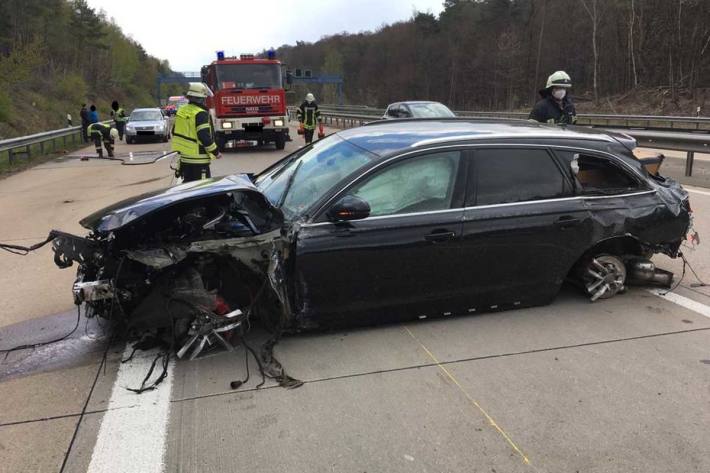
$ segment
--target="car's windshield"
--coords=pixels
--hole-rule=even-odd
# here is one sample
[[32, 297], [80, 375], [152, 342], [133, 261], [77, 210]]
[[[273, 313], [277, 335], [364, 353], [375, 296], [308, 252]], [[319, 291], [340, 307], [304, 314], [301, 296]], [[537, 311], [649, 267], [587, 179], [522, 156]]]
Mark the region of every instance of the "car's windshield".
[[281, 73], [281, 67], [277, 64], [221, 64], [217, 66], [217, 80], [218, 90], [224, 89], [239, 88], [251, 89], [256, 88], [281, 88], [282, 84]]
[[442, 104], [434, 102], [429, 103], [413, 103], [407, 104], [412, 112], [414, 118], [419, 118], [453, 117], [455, 116], [452, 111]]
[[162, 115], [160, 111], [154, 110], [138, 110], [131, 113], [130, 117], [130, 121], [158, 121], [162, 120]]
[[344, 178], [361, 168], [376, 157], [376, 156], [352, 144], [336, 135], [332, 135], [324, 140], [320, 140], [289, 159], [282, 165], [259, 177], [256, 184], [273, 205], [280, 206], [286, 218], [291, 218], [304, 212], [326, 194], [330, 189]]

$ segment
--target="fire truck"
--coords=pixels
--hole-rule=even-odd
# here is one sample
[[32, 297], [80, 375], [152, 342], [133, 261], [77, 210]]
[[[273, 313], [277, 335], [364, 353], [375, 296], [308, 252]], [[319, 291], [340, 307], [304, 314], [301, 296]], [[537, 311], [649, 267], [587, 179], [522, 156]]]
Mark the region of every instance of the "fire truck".
[[214, 93], [207, 101], [214, 127], [216, 142], [221, 152], [227, 148], [236, 147], [239, 141], [256, 141], [258, 145], [274, 143], [277, 149], [283, 149], [288, 138], [288, 120], [281, 64], [271, 51], [267, 59], [257, 58], [252, 55], [242, 55], [238, 57], [225, 57], [222, 52], [217, 52], [217, 60], [201, 68], [202, 79]]

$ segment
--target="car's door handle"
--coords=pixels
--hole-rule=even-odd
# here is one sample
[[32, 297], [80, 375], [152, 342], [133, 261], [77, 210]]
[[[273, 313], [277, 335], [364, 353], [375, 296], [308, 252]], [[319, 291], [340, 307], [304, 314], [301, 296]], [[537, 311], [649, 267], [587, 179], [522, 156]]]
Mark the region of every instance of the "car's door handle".
[[444, 230], [436, 231], [436, 230], [431, 233], [425, 236], [425, 240], [433, 242], [440, 242], [444, 241], [451, 240], [456, 236], [455, 232], [448, 231]]
[[567, 215], [559, 217], [555, 222], [555, 225], [563, 229], [573, 227], [581, 223], [581, 220], [572, 216]]

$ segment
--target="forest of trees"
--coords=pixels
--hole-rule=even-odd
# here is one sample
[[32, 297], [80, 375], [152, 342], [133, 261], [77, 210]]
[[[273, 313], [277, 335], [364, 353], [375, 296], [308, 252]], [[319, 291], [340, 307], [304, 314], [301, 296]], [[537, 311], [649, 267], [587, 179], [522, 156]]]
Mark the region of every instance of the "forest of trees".
[[66, 123], [66, 113], [72, 113], [75, 125], [79, 119], [79, 110], [81, 102], [96, 103], [102, 117], [108, 117], [110, 101], [114, 99], [129, 106], [155, 104], [154, 92], [157, 74], [170, 71], [168, 63], [149, 56], [139, 44], [124, 35], [117, 25], [87, 5], [86, 0], [1, 0], [0, 5], [0, 137], [7, 137], [61, 127]]
[[[383, 106], [390, 102], [405, 99], [429, 99], [443, 102], [455, 109], [514, 110], [529, 106], [551, 72], [561, 69], [569, 72], [575, 85], [573, 93], [579, 101], [602, 108], [611, 105], [608, 96], [624, 97], [636, 94], [638, 101], [657, 101], [655, 113], [691, 114], [705, 102], [705, 88], [710, 87], [710, 0], [444, 0], [444, 11], [438, 16], [417, 11], [410, 20], [382, 27], [374, 33], [340, 34], [323, 38], [317, 42], [283, 46], [277, 51], [290, 68], [310, 68], [314, 71], [343, 74], [346, 103]], [[325, 86], [319, 93], [322, 102], [335, 103], [334, 89]], [[627, 110], [611, 110], [621, 114]]]

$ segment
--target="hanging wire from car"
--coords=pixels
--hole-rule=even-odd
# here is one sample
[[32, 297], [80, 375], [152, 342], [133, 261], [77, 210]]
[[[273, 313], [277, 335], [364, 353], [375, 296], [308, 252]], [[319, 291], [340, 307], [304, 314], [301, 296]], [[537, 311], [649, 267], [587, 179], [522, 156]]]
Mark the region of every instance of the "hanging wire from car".
[[5, 353], [4, 360], [7, 360], [8, 356], [13, 352], [21, 350], [30, 349], [35, 349], [44, 346], [60, 342], [65, 340], [76, 332], [80, 324], [81, 316], [81, 306], [77, 306], [77, 317], [76, 322], [74, 326], [69, 332], [62, 336], [58, 338], [47, 341], [38, 342], [19, 345], [8, 349], [0, 349], [0, 353]]
[[33, 245], [28, 246], [24, 246], [6, 243], [0, 243], [0, 249], [1, 249], [16, 255], [25, 256], [34, 251], [44, 246], [56, 238], [57, 236], [55, 232], [51, 231], [46, 239]]
[[675, 284], [674, 286], [670, 288], [666, 291], [660, 294], [664, 296], [671, 292], [673, 292], [680, 286], [684, 279], [686, 275], [686, 269], [690, 269], [690, 270], [698, 282], [696, 283], [691, 283], [690, 286], [694, 288], [697, 287], [704, 287], [708, 285], [700, 278], [682, 251], [678, 251], [678, 256], [683, 260], [683, 266], [681, 276]]

